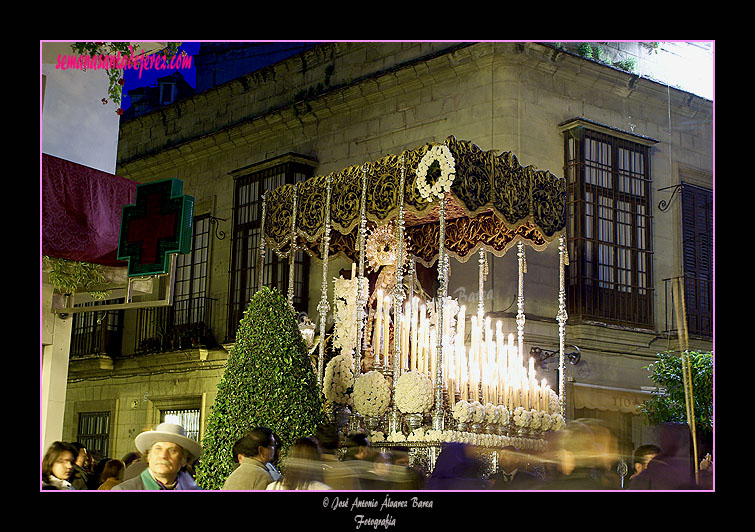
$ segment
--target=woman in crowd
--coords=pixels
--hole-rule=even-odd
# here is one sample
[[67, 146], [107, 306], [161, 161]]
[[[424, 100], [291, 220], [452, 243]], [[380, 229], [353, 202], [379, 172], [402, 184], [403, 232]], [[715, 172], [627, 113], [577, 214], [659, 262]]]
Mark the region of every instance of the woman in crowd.
[[98, 490], [111, 490], [116, 485], [121, 483], [124, 480], [125, 464], [122, 460], [116, 459], [109, 459], [105, 464], [100, 476], [101, 484], [99, 485]]
[[64, 442], [56, 441], [50, 447], [43, 458], [42, 465], [42, 490], [73, 490], [70, 480], [74, 470], [74, 464], [77, 454], [77, 450], [69, 444]]
[[328, 490], [332, 488], [323, 482], [323, 465], [321, 453], [318, 442], [313, 438], [305, 437], [297, 440], [292, 446], [283, 462], [284, 466], [282, 478], [268, 485], [266, 490]]

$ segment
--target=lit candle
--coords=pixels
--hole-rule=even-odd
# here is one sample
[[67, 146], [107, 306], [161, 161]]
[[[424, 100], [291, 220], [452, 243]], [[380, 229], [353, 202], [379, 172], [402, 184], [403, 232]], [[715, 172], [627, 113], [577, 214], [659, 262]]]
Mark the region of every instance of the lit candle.
[[547, 407], [546, 408], [545, 398], [546, 380], [544, 377], [541, 381], [541, 384], [539, 389], [540, 399], [540, 410], [545, 412]]
[[535, 399], [535, 388], [536, 384], [534, 364], [534, 358], [530, 356], [529, 361], [529, 370], [528, 374], [529, 378], [529, 384], [530, 400], [531, 408], [535, 408], [536, 404]]
[[383, 295], [382, 289], [377, 291], [377, 303], [373, 335], [373, 351], [375, 359], [375, 365], [379, 367], [380, 355], [380, 341], [382, 330]]
[[497, 383], [498, 388], [497, 393], [497, 404], [504, 404], [503, 393], [504, 395], [504, 387], [505, 370], [504, 363], [505, 357], [502, 328], [502, 323], [499, 319], [496, 323], [495, 341], [496, 345], [496, 360], [498, 376]]
[[460, 354], [462, 359], [460, 365], [461, 371], [460, 386], [461, 398], [466, 401], [470, 400], [469, 399], [469, 378], [468, 369], [467, 354], [466, 347], [462, 344], [460, 347]]
[[[406, 314], [404, 319], [405, 323], [404, 332], [404, 344], [402, 350], [404, 354], [404, 358], [403, 369], [408, 372], [410, 369], [409, 363], [410, 359], [410, 345], [411, 341], [410, 334], [410, 314]], [[407, 308], [411, 311], [410, 305], [407, 303]]]
[[427, 309], [424, 304], [421, 308], [421, 313], [420, 317], [423, 323], [423, 329], [421, 339], [423, 352], [422, 363], [423, 367], [422, 371], [427, 374], [429, 371], [429, 331], [429, 321], [427, 317]]
[[384, 301], [385, 306], [384, 310], [383, 329], [383, 362], [385, 367], [389, 367], [390, 339], [390, 325], [391, 321], [390, 316], [390, 306], [391, 300], [390, 296], [385, 296]]
[[514, 395], [512, 403], [513, 403], [513, 407], [514, 409], [520, 406], [521, 406], [521, 402], [520, 387], [521, 384], [520, 381], [515, 380], [513, 381], [514, 391]]
[[430, 376], [434, 387], [436, 383], [436, 374], [437, 352], [437, 335], [435, 327], [431, 327], [429, 335], [430, 359]]
[[411, 351], [411, 364], [414, 371], [418, 370], [418, 329], [417, 331], [418, 323], [418, 298], [414, 297], [412, 302], [411, 321], [411, 332], [412, 336]]

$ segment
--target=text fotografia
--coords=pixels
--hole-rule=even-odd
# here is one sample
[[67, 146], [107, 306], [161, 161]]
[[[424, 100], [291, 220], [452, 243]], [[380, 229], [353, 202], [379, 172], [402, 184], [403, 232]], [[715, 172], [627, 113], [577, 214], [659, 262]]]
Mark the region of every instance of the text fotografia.
[[86, 54], [67, 55], [59, 54], [57, 60], [56, 69], [66, 70], [71, 69], [83, 70], [88, 69], [102, 69], [106, 70], [121, 69], [130, 69], [139, 70], [140, 79], [144, 70], [160, 70], [191, 69], [193, 56], [186, 54], [178, 54], [168, 58], [160, 54], [148, 54], [142, 49], [140, 53], [134, 54], [133, 48], [129, 46], [130, 54], [122, 55], [119, 51], [115, 54], [97, 54], [90, 56]]
[[407, 499], [393, 499], [387, 493], [382, 501], [377, 498], [362, 498], [358, 496], [353, 499], [337, 497], [331, 499], [326, 496], [323, 500], [323, 507], [333, 510], [344, 510], [355, 513], [354, 520], [357, 529], [362, 527], [385, 528], [395, 526], [397, 520], [389, 512], [383, 517], [371, 517], [357, 511], [372, 510], [380, 512], [403, 509], [433, 509], [433, 500], [423, 500], [415, 496]]

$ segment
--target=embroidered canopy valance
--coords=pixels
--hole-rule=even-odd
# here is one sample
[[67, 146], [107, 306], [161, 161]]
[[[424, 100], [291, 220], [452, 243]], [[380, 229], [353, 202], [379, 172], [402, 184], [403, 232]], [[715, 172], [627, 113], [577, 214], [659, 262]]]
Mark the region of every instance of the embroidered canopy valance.
[[[446, 199], [445, 252], [463, 263], [481, 247], [500, 257], [518, 240], [523, 240], [540, 251], [565, 232], [565, 180], [547, 171], [539, 171], [531, 166], [521, 166], [513, 153], [507, 152], [497, 155], [492, 151], [484, 152], [473, 143], [450, 136], [444, 141], [455, 160], [455, 178]], [[297, 237], [297, 244], [313, 257], [320, 258], [322, 237], [326, 220], [327, 179], [331, 179], [329, 256], [343, 254], [355, 261], [358, 254], [357, 236], [361, 217], [360, 206], [364, 165], [358, 165], [324, 176], [315, 176], [296, 185], [287, 184], [266, 193], [266, 213], [264, 229], [266, 246], [284, 254], [290, 247], [293, 221]], [[427, 267], [438, 258], [438, 203], [424, 199], [416, 186], [416, 170], [421, 159], [433, 145], [427, 144], [405, 152], [405, 178], [404, 205], [406, 233], [410, 253]], [[401, 167], [401, 155], [390, 155], [366, 164], [367, 172], [365, 217], [370, 225], [381, 225], [397, 216]]]

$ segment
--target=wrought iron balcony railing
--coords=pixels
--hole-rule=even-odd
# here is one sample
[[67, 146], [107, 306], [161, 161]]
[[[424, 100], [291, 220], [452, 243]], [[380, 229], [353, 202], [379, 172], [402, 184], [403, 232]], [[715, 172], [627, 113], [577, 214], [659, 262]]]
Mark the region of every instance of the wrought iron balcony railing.
[[202, 346], [215, 345], [215, 340], [211, 329], [213, 298], [202, 297], [175, 301], [173, 306], [138, 309], [137, 314], [135, 352], [139, 354], [158, 352], [164, 352]]

